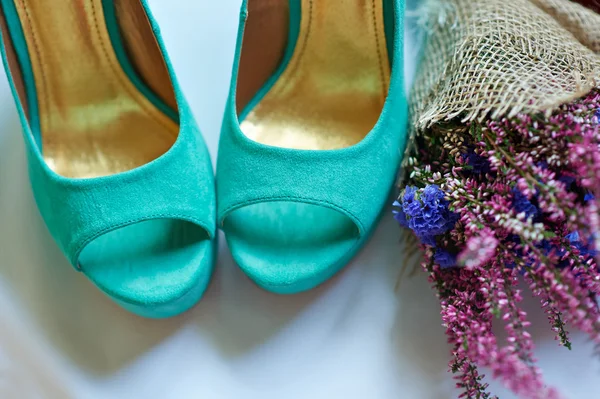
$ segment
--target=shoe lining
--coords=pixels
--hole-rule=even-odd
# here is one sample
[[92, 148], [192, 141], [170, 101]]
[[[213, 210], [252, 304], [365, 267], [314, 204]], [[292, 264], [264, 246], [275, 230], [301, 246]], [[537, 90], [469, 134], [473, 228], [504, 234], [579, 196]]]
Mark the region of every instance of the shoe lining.
[[[351, 146], [361, 141], [377, 122], [384, 104], [390, 80], [390, 68], [385, 37], [382, 0], [327, 1], [301, 0], [300, 29], [293, 54], [285, 69], [270, 89], [248, 113], [239, 125], [246, 136], [255, 141], [277, 147], [311, 150], [337, 149]], [[251, 58], [245, 51], [244, 46], [255, 47], [250, 44], [256, 37], [252, 23], [254, 18], [261, 19], [259, 6], [255, 17], [253, 13], [253, 3], [261, 3], [265, 0], [249, 0], [248, 26], [253, 36], [244, 35], [242, 57]], [[247, 87], [248, 83], [240, 80], [238, 87]], [[278, 1], [282, 5], [288, 2]], [[244, 77], [241, 69], [240, 78]]]
[[[47, 0], [15, 0], [14, 2], [23, 30], [33, 71], [38, 104], [43, 157], [50, 168], [60, 175], [72, 178], [89, 178], [109, 175], [130, 170], [150, 162], [167, 151], [177, 139], [179, 125], [163, 113], [136, 88], [122, 68], [112, 46], [105, 19], [102, 0], [54, 1], [50, 4]], [[157, 75], [169, 77], [163, 64], [153, 65], [156, 70], [164, 69]], [[147, 74], [148, 68], [140, 68]], [[153, 83], [158, 79], [150, 77]]]

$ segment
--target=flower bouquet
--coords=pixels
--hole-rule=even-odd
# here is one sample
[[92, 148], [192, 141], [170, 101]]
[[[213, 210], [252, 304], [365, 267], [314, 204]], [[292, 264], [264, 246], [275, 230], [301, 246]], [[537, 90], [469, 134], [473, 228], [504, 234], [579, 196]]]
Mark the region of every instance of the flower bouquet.
[[[600, 16], [590, 9], [566, 0], [453, 0], [429, 5], [428, 32], [421, 68], [415, 82], [411, 102], [413, 131], [407, 150], [395, 213], [399, 224], [413, 231], [424, 252], [423, 267], [441, 302], [441, 315], [452, 350], [451, 371], [457, 374], [457, 384], [466, 398], [491, 398], [478, 367], [485, 367], [518, 395], [529, 398], [555, 398], [560, 394], [545, 385], [533, 356], [533, 345], [526, 313], [518, 306], [522, 298], [521, 279], [538, 299], [561, 346], [571, 348], [568, 327], [582, 330], [600, 345], [600, 269], [600, 89]], [[492, 331], [492, 323], [503, 323], [507, 336], [504, 344]]]

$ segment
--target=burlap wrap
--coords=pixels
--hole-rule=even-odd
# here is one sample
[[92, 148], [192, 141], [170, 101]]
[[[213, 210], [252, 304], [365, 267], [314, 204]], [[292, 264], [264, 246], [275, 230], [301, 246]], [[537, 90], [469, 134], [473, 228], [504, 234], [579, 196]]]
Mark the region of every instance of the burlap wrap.
[[519, 112], [533, 113], [552, 110], [564, 103], [574, 100], [600, 84], [600, 15], [587, 8], [568, 0], [428, 0], [427, 27], [428, 36], [424, 45], [422, 60], [411, 95], [411, 126], [418, 131], [429, 127], [437, 122], [456, 118], [465, 121], [511, 116]]
[[[534, 113], [551, 111], [562, 104], [587, 94], [593, 87], [600, 87], [600, 15], [570, 0], [422, 0], [425, 4], [426, 13], [418, 12], [420, 21], [424, 21], [427, 37], [410, 99], [411, 123], [411, 134], [398, 184], [402, 189], [412, 169], [410, 159], [416, 155], [416, 136], [430, 128], [446, 129], [442, 122], [449, 120], [471, 121], [510, 116], [520, 112]], [[412, 275], [418, 268], [421, 258], [416, 237], [404, 229], [402, 247], [405, 254], [404, 266]], [[600, 0], [580, 0], [598, 10]]]

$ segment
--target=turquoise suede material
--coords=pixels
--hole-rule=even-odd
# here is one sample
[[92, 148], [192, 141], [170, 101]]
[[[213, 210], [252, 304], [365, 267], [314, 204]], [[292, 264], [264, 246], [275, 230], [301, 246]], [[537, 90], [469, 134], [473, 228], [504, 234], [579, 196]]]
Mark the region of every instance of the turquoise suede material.
[[215, 234], [215, 200], [212, 170], [207, 149], [199, 136], [198, 129], [183, 98], [178, 96], [181, 123], [179, 137], [171, 149], [159, 158], [139, 168], [112, 176], [89, 179], [72, 179], [61, 177], [50, 170], [32, 147], [28, 146], [30, 178], [38, 207], [52, 235], [73, 265], [77, 265], [80, 252], [91, 241], [101, 235], [124, 226], [151, 219], [179, 219], [196, 223], [207, 231], [211, 240]]
[[[199, 299], [208, 283], [215, 261], [216, 207], [213, 172], [208, 151], [186, 100], [177, 81], [156, 23], [145, 0], [141, 0], [165, 60], [177, 100], [180, 131], [176, 142], [166, 153], [149, 163], [133, 170], [105, 177], [85, 179], [71, 179], [58, 175], [47, 166], [20, 103], [8, 66], [5, 49], [2, 45], [2, 56], [23, 128], [31, 183], [34, 196], [40, 212], [50, 232], [72, 265], [86, 273], [90, 279], [106, 293], [127, 308], [141, 315], [151, 317], [168, 317], [187, 309]], [[144, 244], [132, 243], [141, 247], [148, 258], [147, 263], [134, 265], [140, 275], [132, 276], [132, 266], [137, 259], [129, 259], [119, 265], [114, 264], [115, 259], [110, 259], [103, 265], [103, 250], [123, 247], [121, 251], [128, 251], [123, 241], [135, 236], [117, 237], [111, 245], [100, 242], [120, 230], [135, 230], [135, 226], [144, 226], [162, 233], [155, 236], [156, 243], [143, 238]], [[150, 259], [153, 253], [171, 248], [158, 241], [172, 232], [182, 237], [180, 241], [169, 243], [178, 254]], [[27, 49], [17, 48], [17, 53], [27, 54]], [[195, 237], [196, 241], [192, 243], [183, 235]], [[143, 269], [154, 270], [154, 276]], [[123, 281], [131, 277], [136, 281]], [[167, 225], [159, 220], [172, 222]], [[161, 272], [161, 264], [166, 272]]]
[[[291, 293], [311, 288], [321, 283], [344, 265], [366, 241], [373, 230], [393, 185], [406, 140], [407, 104], [404, 90], [403, 57], [404, 0], [394, 0], [393, 66], [388, 96], [378, 122], [362, 141], [348, 148], [332, 150], [297, 150], [264, 145], [247, 138], [240, 129], [235, 103], [237, 80], [244, 25], [247, 17], [247, 1], [243, 3], [230, 91], [226, 107], [220, 141], [217, 174], [218, 220], [225, 233], [234, 258], [245, 272], [261, 286], [274, 292]], [[329, 246], [334, 256], [319, 254], [315, 246], [299, 248], [293, 240], [278, 242], [255, 230], [250, 234], [239, 234], [246, 229], [239, 224], [273, 226], [283, 234], [299, 234], [296, 226], [293, 233], [274, 220], [282, 217], [289, 224], [302, 224], [303, 236], [314, 234], [335, 218], [314, 216], [315, 212], [295, 209], [296, 219], [287, 215], [293, 211], [270, 209], [269, 223], [265, 225], [249, 206], [257, 204], [279, 204], [283, 202], [290, 204], [312, 204], [333, 210], [347, 217], [356, 226], [357, 238], [353, 241], [344, 235], [345, 245], [340, 246], [341, 239], [333, 243], [323, 242], [322, 247]], [[251, 250], [249, 241], [257, 241]], [[303, 258], [302, 262], [295, 262], [294, 258]], [[260, 233], [261, 239], [251, 238]], [[242, 210], [243, 218], [237, 215]], [[287, 250], [287, 255], [279, 256]], [[310, 258], [309, 251], [315, 256]]]

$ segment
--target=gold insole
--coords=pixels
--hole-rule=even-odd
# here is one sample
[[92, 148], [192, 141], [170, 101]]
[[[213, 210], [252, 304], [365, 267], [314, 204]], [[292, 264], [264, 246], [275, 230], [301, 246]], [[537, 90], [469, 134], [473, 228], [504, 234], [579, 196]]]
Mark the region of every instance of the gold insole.
[[140, 93], [122, 69], [113, 49], [106, 27], [101, 0], [80, 0], [76, 1], [54, 0], [14, 0], [25, 36], [32, 65], [38, 102], [43, 156], [49, 167], [59, 174], [70, 178], [85, 178], [109, 175], [129, 170], [145, 164], [165, 153], [177, 139], [179, 126], [155, 107], [145, 96]]
[[347, 1], [301, 0], [302, 13], [300, 30], [292, 58], [279, 79], [241, 123], [241, 128], [245, 135], [257, 142], [274, 146], [289, 148], [322, 150], [348, 147], [361, 141], [377, 122], [386, 97], [390, 78], [390, 68], [385, 39], [382, 0], [361, 0]]

